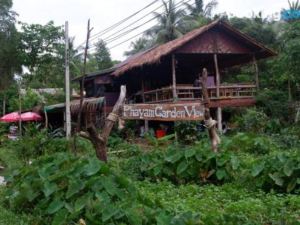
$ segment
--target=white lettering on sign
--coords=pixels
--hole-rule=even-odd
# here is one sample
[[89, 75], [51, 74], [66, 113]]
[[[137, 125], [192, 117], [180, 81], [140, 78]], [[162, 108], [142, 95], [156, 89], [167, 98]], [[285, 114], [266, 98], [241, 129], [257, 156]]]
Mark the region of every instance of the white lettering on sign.
[[204, 106], [199, 103], [190, 103], [186, 104], [141, 104], [123, 105], [123, 119], [142, 120], [160, 120], [164, 121], [195, 120], [203, 120], [204, 114]]

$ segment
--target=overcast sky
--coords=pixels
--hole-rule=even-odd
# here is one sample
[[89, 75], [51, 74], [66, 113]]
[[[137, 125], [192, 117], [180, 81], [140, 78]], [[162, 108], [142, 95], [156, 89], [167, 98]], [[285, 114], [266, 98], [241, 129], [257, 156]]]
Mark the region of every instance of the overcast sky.
[[[87, 20], [91, 18], [91, 24], [93, 28], [92, 35], [104, 29], [130, 15], [154, 1], [152, 0], [13, 0], [14, 5], [13, 8], [19, 15], [18, 20], [28, 23], [35, 23], [44, 24], [51, 20], [55, 21], [55, 25], [63, 25], [67, 19], [69, 22], [70, 36], [75, 37], [75, 44], [76, 46], [85, 41]], [[264, 16], [278, 15], [282, 8], [288, 8], [287, 0], [219, 0], [219, 4], [215, 12], [217, 13], [226, 12], [230, 15], [243, 16], [250, 17], [254, 11], [255, 14], [262, 10]], [[154, 15], [143, 16], [162, 5], [158, 2], [153, 5], [134, 17], [134, 18], [111, 32], [100, 37], [104, 39], [138, 19], [139, 19], [132, 28], [144, 23], [151, 19]], [[140, 33], [153, 25], [154, 20], [145, 25], [115, 41], [109, 43], [107, 47], [112, 47]], [[124, 51], [128, 50], [130, 45], [130, 41], [110, 50], [113, 58], [114, 59], [122, 60]], [[191, 3], [195, 0], [185, 0]]]

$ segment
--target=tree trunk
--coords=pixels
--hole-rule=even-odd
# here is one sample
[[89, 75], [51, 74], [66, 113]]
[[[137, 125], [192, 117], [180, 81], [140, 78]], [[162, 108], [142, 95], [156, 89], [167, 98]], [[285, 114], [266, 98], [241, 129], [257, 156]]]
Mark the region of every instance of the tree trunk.
[[119, 119], [121, 113], [122, 107], [125, 102], [126, 94], [126, 86], [121, 86], [121, 92], [119, 98], [112, 111], [108, 116], [106, 119], [104, 127], [100, 135], [99, 133], [98, 133], [95, 127], [92, 123], [88, 125], [87, 130], [87, 132], [80, 132], [80, 136], [89, 139], [92, 143], [95, 149], [96, 155], [98, 159], [102, 161], [107, 162], [107, 141], [112, 129], [114, 125]]
[[204, 67], [202, 75], [202, 81], [201, 81], [203, 100], [204, 98], [205, 115], [204, 113], [205, 124], [208, 130], [209, 136], [209, 137], [211, 141], [212, 150], [215, 152], [218, 152], [218, 146], [221, 142], [221, 141], [218, 135], [216, 127], [217, 121], [216, 121], [211, 118], [209, 106], [210, 105], [210, 101], [209, 99], [206, 85], [207, 81], [207, 71]]

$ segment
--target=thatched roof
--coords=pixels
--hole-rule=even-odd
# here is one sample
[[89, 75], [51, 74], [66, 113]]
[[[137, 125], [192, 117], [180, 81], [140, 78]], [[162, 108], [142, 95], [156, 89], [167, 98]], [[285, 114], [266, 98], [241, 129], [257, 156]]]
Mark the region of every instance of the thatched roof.
[[225, 29], [242, 39], [249, 44], [259, 49], [259, 53], [258, 58], [264, 58], [276, 55], [276, 53], [270, 49], [264, 46], [247, 35], [237, 30], [227, 23], [221, 20], [217, 20], [209, 24], [198, 29], [196, 29], [186, 34], [179, 38], [169, 42], [162, 45], [157, 46], [144, 52], [140, 53], [129, 58], [120, 64], [116, 66], [113, 75], [117, 76], [121, 75], [130, 70], [147, 65], [155, 64], [160, 62], [162, 58], [174, 52], [185, 44], [199, 36], [209, 30], [217, 26], [220, 26]]
[[[249, 36], [241, 32], [222, 20], [217, 20], [207, 25], [194, 30], [186, 34], [179, 38], [164, 44], [157, 46], [155, 46], [145, 51], [141, 52], [129, 57], [124, 61], [118, 64], [111, 68], [104, 70], [88, 74], [84, 77], [87, 79], [93, 79], [98, 76], [119, 76], [133, 69], [140, 68], [147, 65], [155, 64], [160, 63], [162, 58], [175, 52], [180, 48], [191, 41], [201, 36], [207, 31], [216, 27], [222, 28], [224, 30], [235, 36], [238, 40], [245, 44], [252, 47], [257, 59], [265, 58], [277, 55], [274, 51], [266, 47]], [[81, 80], [84, 76], [73, 79], [75, 80]]]

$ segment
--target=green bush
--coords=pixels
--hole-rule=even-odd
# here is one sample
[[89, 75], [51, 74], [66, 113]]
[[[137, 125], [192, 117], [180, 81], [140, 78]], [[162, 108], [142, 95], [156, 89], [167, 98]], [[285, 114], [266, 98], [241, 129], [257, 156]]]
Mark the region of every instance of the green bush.
[[141, 192], [149, 197], [153, 201], [159, 200], [164, 208], [171, 211], [182, 212], [189, 211], [200, 214], [202, 224], [209, 225], [230, 225], [243, 224], [254, 225], [271, 224], [276, 225], [283, 224], [288, 225], [299, 224], [300, 220], [299, 216], [300, 214], [300, 196], [289, 194], [271, 194], [260, 191], [250, 191], [242, 185], [229, 183], [221, 186], [209, 185], [201, 186], [188, 184], [178, 186], [166, 181], [157, 183], [153, 183], [146, 181], [138, 182], [138, 187]]
[[256, 133], [262, 133], [266, 130], [268, 122], [268, 118], [264, 112], [254, 108], [250, 108], [246, 110], [246, 112], [241, 116], [243, 117], [238, 118], [237, 121], [240, 129], [243, 131], [251, 132]]
[[192, 144], [201, 139], [207, 137], [207, 136], [206, 132], [200, 132], [199, 130], [200, 122], [176, 122], [175, 125], [174, 129], [177, 135], [178, 141], [185, 144]]
[[282, 192], [299, 192], [300, 188], [300, 153], [298, 150], [293, 152], [276, 152], [258, 159], [253, 164], [251, 171], [251, 175], [254, 179], [250, 182], [253, 184], [253, 180], [257, 187], [262, 188], [267, 191], [274, 190]]
[[125, 177], [116, 173], [107, 165], [93, 157], [91, 158], [78, 158], [64, 153], [60, 153], [52, 156], [43, 157], [35, 161], [29, 166], [16, 171], [8, 178], [7, 202], [11, 208], [19, 211], [31, 213], [40, 218], [39, 224], [77, 224], [79, 219], [83, 219], [89, 224], [174, 224], [188, 224], [178, 222], [191, 220], [191, 224], [199, 224], [197, 217], [186, 216], [185, 214], [179, 215], [174, 217], [174, 213], [169, 213], [161, 208], [159, 202], [154, 202], [139, 193], [133, 184]]
[[222, 147], [228, 151], [243, 152], [259, 154], [266, 154], [277, 149], [279, 149], [278, 148], [277, 144], [273, 141], [273, 139], [267, 136], [262, 134], [258, 135], [253, 133], [237, 133], [237, 134], [229, 138], [223, 138], [222, 142]]
[[[212, 152], [208, 146], [198, 144], [198, 146], [181, 148], [172, 146], [165, 151], [158, 150], [146, 153], [132, 160], [135, 164], [141, 175], [145, 177], [149, 177], [155, 180], [165, 178], [175, 183], [185, 183], [189, 182], [198, 183], [205, 183], [209, 182], [217, 184], [223, 183], [234, 179], [236, 173], [240, 163], [237, 157], [235, 157], [231, 152], [224, 152], [216, 153]], [[130, 160], [128, 164], [132, 164]]]
[[25, 131], [20, 139], [13, 141], [8, 141], [5, 146], [5, 148], [12, 149], [17, 154], [19, 158], [26, 162], [34, 158], [38, 157], [47, 153], [64, 152], [68, 151], [68, 141], [64, 138], [56, 138], [52, 135], [50, 135], [46, 129], [40, 129], [33, 125], [25, 127]]

